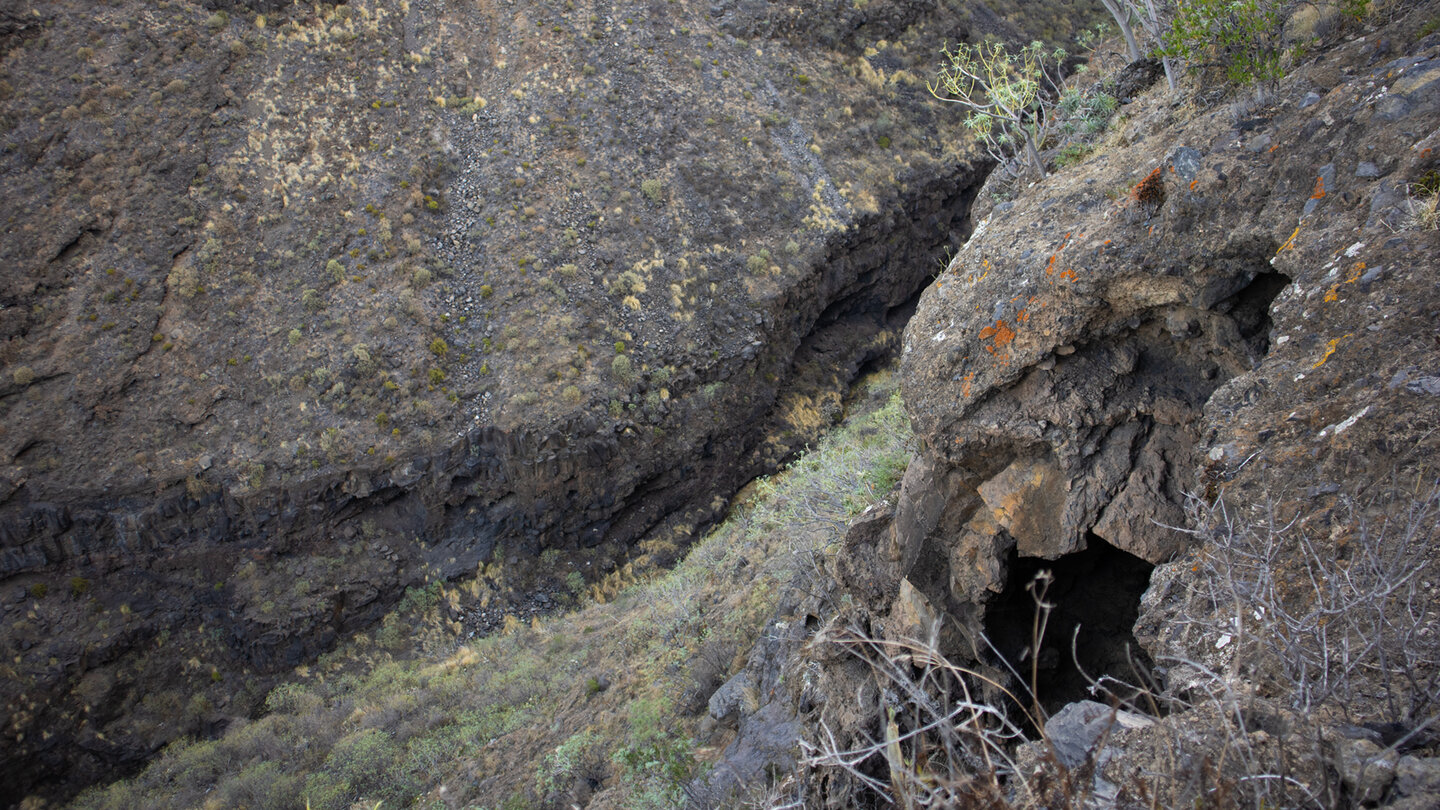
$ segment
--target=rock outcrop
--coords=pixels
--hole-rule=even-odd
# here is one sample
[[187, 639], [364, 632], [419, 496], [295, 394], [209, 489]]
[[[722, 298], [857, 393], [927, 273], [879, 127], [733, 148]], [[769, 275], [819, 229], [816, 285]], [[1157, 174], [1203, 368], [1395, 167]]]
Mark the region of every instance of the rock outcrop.
[[[883, 709], [912, 699], [875, 692], [874, 653], [851, 654], [857, 635], [894, 643], [916, 640], [1021, 695], [1034, 677], [1039, 708], [1050, 713], [1086, 696], [1097, 677], [1110, 676], [1195, 702], [1222, 672], [1242, 672], [1254, 706], [1271, 705], [1273, 745], [1282, 748], [1327, 722], [1299, 711], [1319, 699], [1313, 684], [1285, 681], [1235, 648], [1266, 635], [1234, 615], [1237, 598], [1256, 614], [1323, 602], [1317, 564], [1337, 564], [1359, 580], [1366, 553], [1427, 567], [1439, 540], [1435, 515], [1436, 397], [1439, 232], [1416, 219], [1416, 194], [1434, 194], [1440, 163], [1440, 34], [1422, 35], [1434, 3], [1398, 13], [1390, 26], [1368, 37], [1350, 31], [1257, 100], [1202, 93], [1171, 99], [1161, 83], [1125, 106], [1118, 132], [1097, 153], [1004, 201], [999, 188], [982, 190], [975, 233], [925, 293], [904, 335], [902, 392], [922, 446], [892, 506], [853, 525], [833, 568], [840, 598], [801, 604], [790, 621], [810, 613], [816, 633], [797, 641], [776, 700], [803, 721], [796, 743], [862, 748], [887, 738]], [[1435, 709], [1432, 662], [1405, 665], [1424, 675], [1406, 685], [1348, 668], [1373, 698], [1345, 705], [1354, 722], [1418, 724]], [[1280, 596], [1265, 604], [1231, 580], [1228, 603], [1212, 578], [1241, 526], [1272, 532], [1261, 556]], [[844, 806], [868, 789], [857, 773], [887, 781], [879, 748], [863, 766], [801, 770], [790, 784], [809, 806]], [[1368, 758], [1332, 787], [1324, 764], [1345, 746], [1327, 743], [1299, 780], [1362, 801], [1428, 801], [1417, 779], [1397, 793], [1360, 775]], [[1135, 768], [1105, 767], [1107, 796], [1133, 787], [1165, 733], [1136, 726], [1107, 743], [1134, 746]], [[1427, 574], [1407, 592], [1417, 638], [1433, 636], [1436, 596]], [[1170, 719], [1202, 738], [1227, 723], [1209, 704]], [[1044, 638], [1033, 638], [1040, 596], [1052, 606]], [[762, 699], [755, 731], [775, 728]], [[906, 666], [922, 668], [923, 658], [897, 654]], [[994, 704], [1023, 708], [992, 690]]]

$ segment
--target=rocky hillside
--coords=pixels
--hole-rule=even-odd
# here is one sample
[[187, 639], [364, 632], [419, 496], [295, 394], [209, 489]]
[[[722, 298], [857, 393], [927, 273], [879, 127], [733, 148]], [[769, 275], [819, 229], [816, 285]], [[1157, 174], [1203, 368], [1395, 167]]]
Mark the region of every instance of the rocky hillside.
[[[1437, 778], [1436, 430], [1440, 148], [1440, 4], [1378, 4], [1365, 19], [1307, 6], [1285, 21], [1285, 78], [1254, 91], [1196, 65], [1173, 94], [1142, 64], [1101, 86], [1124, 103], [1105, 135], [1049, 151], [1053, 176], [1021, 188], [990, 178], [922, 84], [940, 42], [1010, 30], [991, 10], [925, 2], [539, 4], [418, 2], [315, 5], [13, 4], [3, 12], [5, 173], [28, 206], [7, 212], [4, 476], [6, 795], [62, 795], [185, 734], [208, 739], [173, 746], [136, 779], [85, 794], [79, 806], [482, 806], [1007, 805], [1433, 806]], [[772, 482], [670, 574], [656, 577], [747, 478], [787, 457], [848, 410], [842, 392], [865, 365], [901, 344], [900, 388], [918, 448], [899, 482], [907, 422], [881, 393], [848, 405], [866, 417]], [[533, 615], [585, 601], [572, 616]]]
[[[1365, 24], [1297, 13], [1285, 30], [1323, 37], [1275, 86], [1239, 92], [1194, 76], [1174, 96], [1160, 83], [1123, 108], [1110, 136], [1084, 159], [1010, 198], [983, 191], [975, 234], [924, 294], [904, 336], [902, 389], [921, 449], [893, 503], [852, 526], [826, 586], [779, 619], [796, 629], [737, 675], [759, 697], [726, 718], [739, 724], [718, 789], [803, 763], [780, 787], [809, 806], [868, 806], [884, 799], [1061, 804], [1086, 800], [1181, 807], [1217, 790], [1247, 806], [1434, 806], [1440, 654], [1435, 556], [1440, 537], [1436, 402], [1440, 347], [1435, 208], [1440, 176], [1440, 5], [1391, 8]], [[1047, 743], [1016, 750], [1010, 737], [1043, 729]], [[960, 695], [984, 696], [980, 706], [949, 715]]]
[[842, 393], [863, 366], [893, 350], [918, 290], [968, 232], [968, 206], [983, 176], [954, 116], [941, 114], [923, 85], [940, 44], [1009, 28], [1002, 19], [952, 2], [661, 3], [358, 0], [348, 3], [14, 0], [0, 4], [0, 167], [6, 187], [0, 265], [0, 592], [5, 754], [0, 793], [13, 796], [50, 779], [79, 783], [137, 762], [180, 733], [213, 734], [228, 717], [256, 712], [274, 674], [306, 661], [387, 612], [409, 587], [505, 567], [504, 599], [563, 591], [565, 578], [672, 560], [696, 529], [716, 519], [736, 487], [793, 453], [839, 416]]

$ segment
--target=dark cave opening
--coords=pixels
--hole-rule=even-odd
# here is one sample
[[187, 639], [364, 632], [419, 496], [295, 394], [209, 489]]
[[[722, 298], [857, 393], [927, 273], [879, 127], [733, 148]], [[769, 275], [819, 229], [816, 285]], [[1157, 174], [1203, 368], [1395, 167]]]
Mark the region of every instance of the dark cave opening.
[[1282, 290], [1292, 282], [1291, 278], [1267, 267], [1257, 273], [1247, 285], [1215, 306], [1216, 311], [1228, 314], [1235, 322], [1241, 337], [1245, 341], [1253, 356], [1262, 357], [1269, 351], [1269, 333], [1273, 325], [1270, 315], [1270, 306]]
[[[1012, 548], [1007, 567], [1006, 589], [986, 608], [985, 631], [995, 649], [1026, 683], [1034, 676], [1040, 707], [1052, 714], [1068, 703], [1084, 699], [1105, 700], [1106, 694], [1090, 692], [1091, 680], [1107, 675], [1127, 684], [1141, 684], [1152, 664], [1132, 635], [1138, 614], [1140, 598], [1148, 586], [1153, 565], [1090, 534], [1085, 550], [1053, 560], [1019, 557]], [[1032, 651], [1037, 605], [1030, 587], [1040, 573], [1048, 571], [1053, 578], [1043, 591], [1045, 604], [1052, 605], [1035, 659]], [[1131, 695], [1111, 683], [1116, 696], [1129, 699]], [[1016, 695], [1029, 694], [1025, 689], [1017, 689]]]

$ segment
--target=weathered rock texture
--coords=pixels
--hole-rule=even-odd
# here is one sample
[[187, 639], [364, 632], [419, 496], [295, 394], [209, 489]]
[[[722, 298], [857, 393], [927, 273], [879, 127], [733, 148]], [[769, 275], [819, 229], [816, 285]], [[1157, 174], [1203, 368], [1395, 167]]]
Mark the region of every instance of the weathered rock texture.
[[[1005, 680], [996, 655], [1017, 662], [1039, 656], [1041, 703], [1052, 711], [1082, 696], [1086, 684], [1069, 662], [1072, 627], [1086, 671], [1131, 677], [1154, 659], [1205, 661], [1224, 673], [1235, 603], [1217, 604], [1193, 578], [1214, 552], [1201, 541], [1216, 530], [1193, 505], [1223, 503], [1227, 514], [1253, 523], [1297, 521], [1329, 562], [1356, 553], [1360, 524], [1403, 526], [1411, 502], [1435, 485], [1437, 396], [1440, 232], [1414, 225], [1406, 193], [1440, 169], [1440, 36], [1418, 34], [1437, 6], [1407, 11], [1379, 35], [1347, 38], [1291, 72], [1265, 104], [1192, 90], [1188, 101], [1166, 98], [1162, 83], [1128, 105], [1118, 134], [1099, 153], [1000, 204], [983, 191], [975, 234], [924, 294], [904, 336], [902, 391], [923, 449], [908, 470], [892, 512], [868, 516], [852, 528], [834, 568], [840, 588], [854, 603], [814, 601], [795, 610], [834, 618], [809, 641], [795, 640], [781, 701], [805, 721], [800, 736], [816, 744], [832, 735], [843, 747], [880, 739], [885, 722], [871, 669], [829, 641], [861, 630], [881, 639], [932, 639], [951, 660]], [[808, 805], [845, 807], [866, 790], [839, 768], [798, 775]], [[1292, 535], [1268, 559], [1292, 604], [1304, 604], [1305, 553]], [[1044, 568], [1056, 575], [1046, 599], [1059, 606], [1039, 651], [1031, 638], [1031, 576]], [[1322, 760], [1311, 757], [1305, 777], [1333, 796], [1369, 795], [1359, 776], [1329, 787]], [[1422, 565], [1440, 542], [1433, 515], [1415, 533]], [[1436, 590], [1417, 588], [1418, 620], [1434, 634]], [[1351, 722], [1388, 720], [1378, 700], [1350, 704]], [[1256, 700], [1304, 701], [1258, 680]], [[1412, 693], [1377, 676], [1367, 689], [1392, 698]], [[1108, 773], [1109, 786], [1134, 783], [1144, 764]], [[1130, 729], [1138, 752], [1162, 742], [1152, 732]], [[756, 733], [774, 727], [762, 701]], [[884, 780], [884, 761], [862, 766]], [[1294, 736], [1311, 719], [1284, 722]]]
[[582, 556], [599, 571], [631, 556], [671, 557], [693, 530], [717, 516], [734, 487], [784, 458], [837, 415], [843, 390], [863, 364], [889, 353], [943, 247], [963, 240], [981, 169], [964, 150], [959, 119], [937, 116], [921, 79], [940, 44], [970, 35], [969, 13], [937, 1], [774, 4], [411, 2], [53, 2], [10, 2], [0, 17], [0, 172], [6, 187], [0, 262], [0, 596], [5, 654], [2, 795], [17, 796], [44, 780], [87, 781], [186, 733], [208, 734], [223, 717], [254, 711], [273, 673], [307, 660], [394, 605], [406, 586], [470, 573], [487, 560], [524, 570], [545, 549]]
[[[1440, 67], [1433, 42], [1386, 54], [1352, 41], [1289, 77], [1271, 105], [1237, 120], [1237, 107], [1177, 108], [1154, 90], [1132, 115], [1117, 146], [991, 210], [967, 245], [925, 294], [907, 330], [903, 361], [907, 405], [925, 448], [920, 466], [907, 475], [895, 524], [894, 552], [907, 576], [939, 584], [929, 598], [981, 607], [1006, 587], [1006, 554], [1054, 560], [1102, 542], [1156, 565], [1186, 549], [1184, 498], [1232, 493], [1237, 475], [1282, 491], [1303, 491], [1331, 464], [1348, 466], [1360, 491], [1431, 452], [1425, 391], [1401, 379], [1433, 362], [1434, 230], [1406, 229], [1403, 187], [1433, 171]], [[949, 571], [916, 570], [912, 559], [939, 560]]]

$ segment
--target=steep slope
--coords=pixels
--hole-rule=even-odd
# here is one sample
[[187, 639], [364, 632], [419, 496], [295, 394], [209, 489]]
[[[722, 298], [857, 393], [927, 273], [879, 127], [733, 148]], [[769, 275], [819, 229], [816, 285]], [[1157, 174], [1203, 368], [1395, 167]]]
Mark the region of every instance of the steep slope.
[[6, 181], [0, 322], [0, 578], [3, 582], [5, 796], [49, 779], [83, 781], [134, 762], [181, 733], [211, 734], [229, 717], [255, 711], [272, 675], [307, 660], [383, 614], [407, 588], [501, 564], [517, 594], [566, 574], [538, 560], [554, 549], [588, 572], [672, 559], [697, 526], [713, 521], [737, 486], [791, 454], [838, 414], [841, 394], [862, 365], [887, 353], [943, 248], [963, 238], [981, 169], [965, 150], [956, 118], [937, 115], [921, 80], [940, 43], [969, 35], [968, 11], [931, 1], [795, 4], [414, 2], [53, 2], [8, 3], [0, 30], [0, 170]]
[[[1182, 99], [1166, 97], [1162, 83], [1127, 107], [1114, 137], [1094, 155], [1002, 203], [983, 191], [976, 232], [924, 294], [904, 336], [902, 388], [921, 448], [892, 507], [854, 525], [832, 569], [837, 590], [777, 618], [808, 627], [775, 645], [743, 674], [757, 696], [741, 714], [732, 756], [758, 774], [768, 766], [743, 752], [785, 728], [794, 748], [769, 762], [790, 766], [804, 741], [812, 758], [785, 785], [807, 807], [879, 802], [877, 788], [983, 800], [996, 772], [1018, 805], [1037, 784], [980, 754], [981, 720], [973, 728], [926, 701], [980, 693], [1032, 736], [1047, 715], [1093, 693], [1094, 678], [1136, 682], [1174, 712], [1171, 722], [1117, 737], [1124, 746], [1101, 757], [1105, 781], [1076, 788], [1051, 761], [1044, 769], [1072, 799], [1098, 789], [1131, 801], [1189, 802], [1184, 791], [1213, 778], [1238, 790], [1269, 782], [1224, 770], [1277, 760], [1299, 781], [1274, 783], [1266, 802], [1400, 800], [1424, 807], [1436, 694], [1434, 555], [1440, 531], [1435, 512], [1435, 395], [1438, 232], [1421, 215], [1440, 183], [1440, 48], [1434, 3], [1397, 9], [1384, 29], [1343, 28], [1259, 101], [1191, 84]], [[1405, 780], [1377, 781], [1365, 762], [1391, 762], [1410, 749]], [[933, 720], [977, 735], [960, 742], [925, 725]], [[1037, 599], [1046, 603], [1047, 628], [1037, 640]], [[939, 655], [971, 674], [935, 665]], [[1108, 681], [1120, 700], [1135, 695]]]
[[[796, 632], [769, 621], [778, 604], [794, 600], [793, 579], [808, 576], [854, 515], [891, 488], [910, 456], [908, 425], [890, 371], [862, 379], [839, 426], [783, 471], [754, 483], [723, 523], [693, 546], [682, 562], [617, 592], [608, 588], [571, 613], [518, 621], [514, 615], [497, 632], [459, 644], [444, 628], [465, 585], [444, 586], [387, 619], [379, 632], [360, 634], [271, 692], [264, 717], [235, 721], [221, 736], [172, 744], [132, 779], [88, 791], [71, 805], [77, 808], [238, 806], [323, 810], [383, 806], [662, 808], [684, 804], [688, 778], [716, 759], [729, 733], [704, 715], [707, 704], [740, 652]], [[391, 657], [385, 638], [398, 633], [433, 639], [421, 655]], [[743, 704], [749, 697], [733, 687], [717, 700]]]

